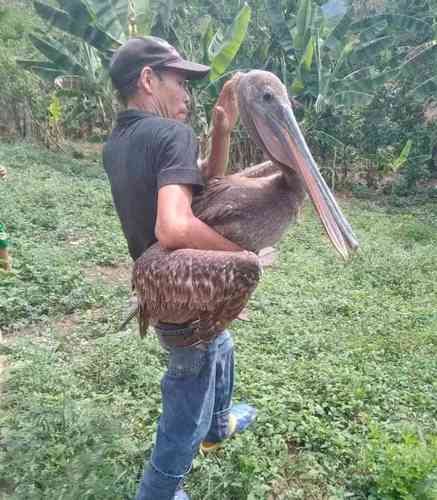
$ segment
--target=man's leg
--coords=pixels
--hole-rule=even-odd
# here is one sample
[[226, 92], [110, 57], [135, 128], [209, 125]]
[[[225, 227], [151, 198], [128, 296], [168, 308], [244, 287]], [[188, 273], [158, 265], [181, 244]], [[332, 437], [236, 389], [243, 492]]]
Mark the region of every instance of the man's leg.
[[169, 348], [169, 367], [161, 382], [163, 412], [159, 422], [156, 442], [149, 465], [146, 467], [136, 500], [172, 500], [185, 475], [189, 472], [193, 459], [197, 453], [200, 443], [205, 437], [211, 424], [215, 398], [215, 389], [217, 346], [216, 341], [203, 349], [195, 347], [191, 348]]
[[218, 444], [235, 433], [244, 431], [253, 421], [256, 415], [256, 409], [244, 403], [232, 405], [232, 400], [234, 385], [234, 356], [233, 341], [231, 335], [228, 331], [224, 331], [222, 335], [217, 339], [216, 381], [215, 386], [215, 400], [211, 426], [207, 435], [201, 446], [201, 451], [206, 452], [216, 449]]
[[229, 432], [229, 414], [231, 407], [234, 385], [234, 354], [233, 341], [229, 331], [224, 331], [217, 339], [216, 378], [214, 408], [212, 418], [211, 426], [207, 435], [205, 441], [214, 443], [219, 442], [226, 438]]

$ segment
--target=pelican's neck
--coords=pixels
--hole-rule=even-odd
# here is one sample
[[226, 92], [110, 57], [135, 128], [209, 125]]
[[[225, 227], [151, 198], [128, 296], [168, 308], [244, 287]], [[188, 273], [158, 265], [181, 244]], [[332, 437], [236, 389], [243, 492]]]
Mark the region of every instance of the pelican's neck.
[[282, 176], [289, 190], [293, 192], [294, 194], [304, 196], [305, 192], [304, 184], [299, 174], [290, 168], [279, 163], [275, 163], [280, 171], [282, 172]]

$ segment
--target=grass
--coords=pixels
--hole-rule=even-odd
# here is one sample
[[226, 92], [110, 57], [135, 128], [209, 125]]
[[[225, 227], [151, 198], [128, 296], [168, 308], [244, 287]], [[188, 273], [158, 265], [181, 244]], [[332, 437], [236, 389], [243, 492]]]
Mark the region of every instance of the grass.
[[[346, 266], [336, 258], [310, 208], [305, 209], [301, 223], [292, 229], [281, 244], [278, 268], [266, 273], [250, 304], [250, 322], [234, 323], [237, 359], [237, 398], [249, 401], [257, 407], [259, 416], [253, 430], [232, 440], [214, 456], [196, 459], [187, 486], [194, 500], [317, 499], [437, 499], [437, 206], [431, 203], [390, 204], [342, 198], [341, 202], [361, 242], [361, 253]], [[133, 499], [145, 456], [150, 452], [160, 410], [159, 382], [165, 366], [165, 357], [153, 335], [141, 342], [133, 326], [124, 333], [113, 333], [124, 316], [129, 293], [129, 258], [112, 204], [108, 184], [97, 159], [74, 160], [27, 145], [0, 145], [0, 163], [9, 167], [9, 181], [0, 184], [0, 219], [7, 224], [13, 245], [14, 275], [0, 275], [0, 325], [5, 341], [0, 347], [8, 368], [3, 377], [0, 417], [0, 499]]]

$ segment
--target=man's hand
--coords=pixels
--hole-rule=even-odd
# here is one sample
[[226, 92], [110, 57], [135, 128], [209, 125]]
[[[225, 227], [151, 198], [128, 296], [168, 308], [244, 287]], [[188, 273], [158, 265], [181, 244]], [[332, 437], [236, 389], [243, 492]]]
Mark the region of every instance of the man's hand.
[[213, 130], [222, 135], [228, 135], [231, 133], [237, 122], [239, 114], [236, 92], [236, 85], [240, 77], [241, 73], [236, 73], [233, 78], [226, 82], [213, 109], [212, 120], [212, 124]]
[[209, 158], [200, 162], [202, 174], [206, 179], [213, 177], [221, 177], [225, 175], [229, 158], [230, 140], [231, 133], [237, 122], [239, 113], [236, 92], [236, 85], [240, 77], [241, 73], [236, 73], [232, 79], [225, 83], [213, 111], [212, 120], [211, 143]]

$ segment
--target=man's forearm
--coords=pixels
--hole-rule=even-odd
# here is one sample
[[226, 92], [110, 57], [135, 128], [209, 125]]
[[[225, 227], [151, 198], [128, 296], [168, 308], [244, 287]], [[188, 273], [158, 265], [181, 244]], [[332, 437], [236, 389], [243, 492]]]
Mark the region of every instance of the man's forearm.
[[191, 246], [192, 248], [208, 250], [231, 251], [237, 252], [243, 250], [240, 246], [227, 239], [197, 218], [193, 218], [193, 222], [189, 227], [187, 237], [187, 241]]
[[185, 248], [189, 248], [205, 250], [230, 251], [238, 252], [244, 250], [241, 247], [220, 235], [220, 234], [197, 218], [193, 217], [183, 223], [179, 223], [174, 229], [163, 229], [157, 226], [155, 231], [157, 238], [162, 246], [167, 249], [172, 250]]
[[226, 174], [229, 156], [230, 142], [230, 135], [236, 124], [238, 119], [238, 105], [236, 93], [236, 86], [241, 75], [240, 73], [236, 73], [233, 78], [225, 83], [221, 91], [216, 104], [213, 109], [212, 116], [211, 148], [209, 157], [204, 163], [202, 170], [204, 177], [209, 178], [214, 176], [221, 177]]
[[223, 133], [221, 134], [213, 129], [211, 137], [211, 148], [209, 158], [204, 163], [202, 167], [202, 175], [207, 178], [214, 177], [223, 177], [226, 173], [229, 159], [230, 143], [230, 133]]

